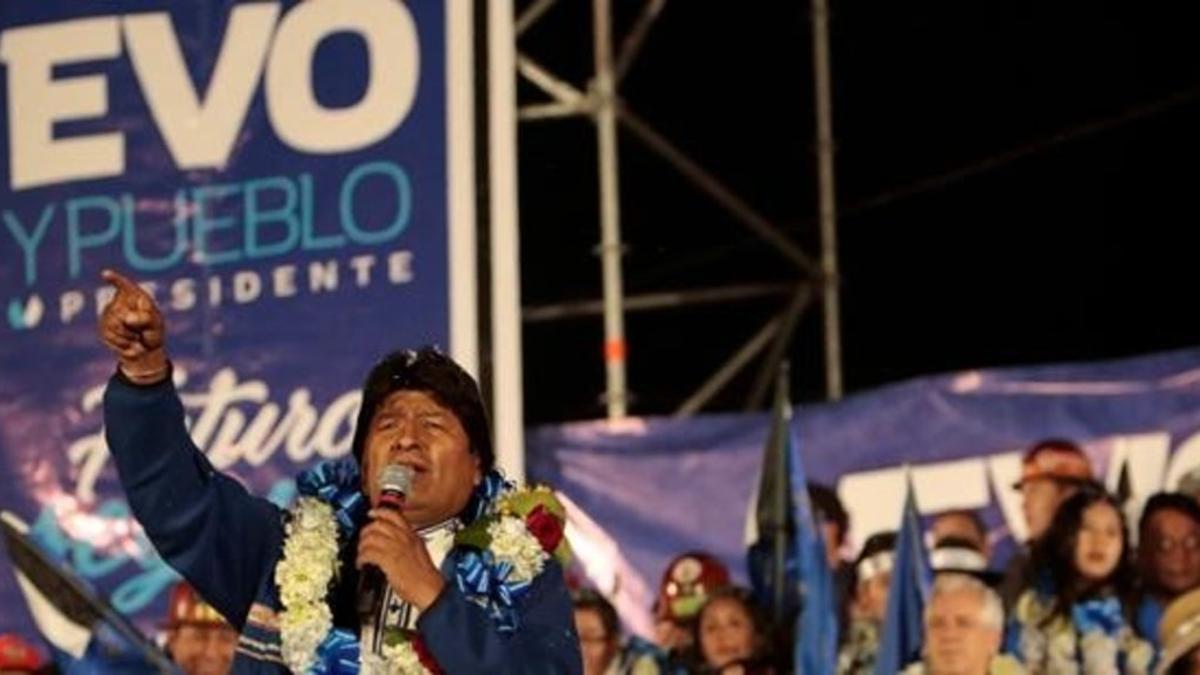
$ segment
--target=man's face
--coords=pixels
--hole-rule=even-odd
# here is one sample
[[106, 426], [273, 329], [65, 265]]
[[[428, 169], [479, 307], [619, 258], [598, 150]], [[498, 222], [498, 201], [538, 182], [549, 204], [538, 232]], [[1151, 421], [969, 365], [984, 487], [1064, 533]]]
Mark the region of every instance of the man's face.
[[594, 609], [587, 608], [574, 610], [574, 621], [579, 638], [584, 668], [584, 675], [602, 675], [616, 655], [619, 647], [618, 635], [608, 635], [599, 612]]
[[854, 609], [855, 617], [879, 623], [883, 622], [886, 612], [891, 576], [891, 572], [883, 572], [875, 575], [866, 580], [859, 583], [856, 594]]
[[433, 525], [456, 515], [466, 506], [474, 487], [482, 477], [478, 456], [471, 453], [468, 436], [457, 417], [425, 392], [402, 390], [390, 394], [376, 411], [366, 438], [364, 454], [364, 488], [373, 506], [378, 505], [379, 495], [378, 479], [384, 468], [392, 462], [413, 468], [412, 485], [402, 513], [413, 526], [419, 528]]
[[1047, 530], [1060, 504], [1076, 492], [1073, 486], [1059, 483], [1051, 479], [1040, 478], [1025, 481], [1021, 487], [1023, 513], [1026, 521], [1029, 540], [1037, 540]]
[[1175, 596], [1200, 586], [1200, 525], [1189, 516], [1174, 509], [1164, 508], [1153, 513], [1147, 521], [1139, 551], [1143, 576], [1155, 590], [1169, 596]]
[[982, 620], [983, 600], [978, 592], [967, 589], [938, 593], [932, 600], [926, 616], [926, 639], [925, 656], [930, 675], [985, 675], [988, 671], [990, 661], [999, 649], [1001, 637], [999, 628], [985, 625]]
[[238, 638], [235, 630], [227, 625], [215, 625], [185, 624], [171, 631], [167, 643], [168, 650], [176, 664], [188, 675], [225, 675], [230, 670]]

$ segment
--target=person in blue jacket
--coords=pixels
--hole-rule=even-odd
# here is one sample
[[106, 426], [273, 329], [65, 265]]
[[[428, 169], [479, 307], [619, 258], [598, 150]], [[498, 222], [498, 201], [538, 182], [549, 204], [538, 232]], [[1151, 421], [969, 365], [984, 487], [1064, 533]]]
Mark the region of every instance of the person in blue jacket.
[[[355, 460], [318, 466], [297, 479], [301, 498], [289, 512], [248, 493], [237, 481], [215, 470], [189, 437], [165, 348], [165, 320], [150, 295], [122, 275], [106, 269], [102, 277], [117, 290], [98, 322], [101, 339], [117, 356], [118, 367], [103, 396], [106, 437], [131, 508], [161, 556], [241, 633], [232, 673], [323, 673], [578, 674], [582, 668], [570, 599], [556, 554], [562, 552], [562, 509], [548, 490], [518, 490], [496, 472], [486, 416], [475, 381], [449, 358], [432, 349], [393, 353], [376, 365], [367, 378], [352, 446]], [[413, 479], [399, 510], [381, 509], [378, 480], [386, 465], [405, 466]], [[378, 569], [384, 581], [374, 594], [364, 582], [366, 565]], [[364, 606], [363, 595], [378, 599]]]

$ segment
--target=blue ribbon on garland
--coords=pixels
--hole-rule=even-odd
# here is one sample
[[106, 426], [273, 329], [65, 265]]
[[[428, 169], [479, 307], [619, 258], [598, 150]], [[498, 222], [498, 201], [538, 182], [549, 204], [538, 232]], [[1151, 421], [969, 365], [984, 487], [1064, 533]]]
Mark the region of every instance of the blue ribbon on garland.
[[360, 669], [360, 645], [358, 639], [348, 631], [343, 629], [334, 629], [329, 632], [316, 651], [316, 660], [308, 672], [312, 675], [357, 675]]
[[459, 557], [456, 566], [456, 577], [459, 589], [467, 599], [485, 608], [501, 633], [513, 633], [520, 624], [516, 604], [529, 590], [532, 584], [531, 580], [509, 581], [508, 577], [513, 569], [511, 564], [496, 561], [491, 551], [468, 550]]
[[[511, 633], [520, 625], [516, 604], [532, 585], [531, 581], [508, 581], [513, 565], [496, 560], [491, 551], [468, 549], [459, 554], [455, 574], [457, 586], [467, 599], [485, 608], [500, 632]], [[365, 518], [367, 503], [361, 489], [361, 479], [356, 461], [351, 458], [335, 461], [323, 462], [301, 473], [297, 479], [297, 489], [301, 495], [317, 498], [333, 507], [339, 531], [339, 545], [349, 542]], [[357, 637], [342, 629], [332, 629], [317, 648], [315, 664], [309, 669], [312, 675], [358, 675], [361, 662], [361, 646]], [[498, 497], [513, 486], [496, 469], [487, 473], [475, 488], [462, 517], [464, 522], [471, 523], [486, 515]]]
[[1124, 625], [1124, 618], [1120, 601], [1115, 596], [1078, 603], [1072, 608], [1072, 620], [1081, 635], [1085, 635], [1094, 631], [1099, 631], [1108, 636], [1115, 636]]
[[356, 461], [350, 457], [337, 461], [323, 462], [301, 473], [297, 479], [297, 491], [304, 496], [315, 497], [328, 504], [334, 509], [339, 531], [339, 545], [350, 541], [365, 517], [367, 510], [367, 503], [361, 489], [361, 479]]

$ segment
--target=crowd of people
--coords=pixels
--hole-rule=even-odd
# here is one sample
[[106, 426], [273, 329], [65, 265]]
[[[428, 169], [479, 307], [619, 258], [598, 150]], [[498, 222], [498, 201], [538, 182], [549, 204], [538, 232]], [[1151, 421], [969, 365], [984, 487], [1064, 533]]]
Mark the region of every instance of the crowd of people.
[[[1048, 439], [1025, 452], [1021, 479], [1012, 488], [1020, 492], [1028, 539], [1001, 565], [996, 565], [989, 531], [979, 513], [958, 510], [939, 514], [926, 524], [927, 555], [934, 575], [924, 612], [924, 644], [904, 673], [929, 675], [1154, 673], [1158, 675], [1200, 674], [1200, 503], [1195, 495], [1168, 491], [1146, 500], [1134, 528], [1127, 523], [1126, 504], [1097, 481], [1088, 455], [1072, 442]], [[618, 617], [609, 602], [592, 590], [575, 591], [575, 621], [583, 645], [585, 675], [716, 673], [724, 675], [791, 672], [791, 627], [771, 625], [751, 590], [734, 586], [722, 563], [704, 553], [688, 553], [673, 560], [664, 573], [655, 608], [657, 631], [655, 643], [620, 636]], [[874, 674], [885, 622], [897, 546], [896, 531], [870, 535], [852, 561], [843, 558], [850, 521], [834, 490], [810, 484], [809, 496], [822, 523], [838, 599], [840, 634], [837, 675]]]
[[[1020, 492], [1029, 539], [1001, 566], [994, 566], [992, 540], [980, 514], [963, 510], [941, 513], [928, 521], [925, 536], [934, 577], [924, 611], [924, 644], [904, 675], [980, 675], [1090, 673], [1200, 674], [1200, 504], [1195, 495], [1169, 491], [1151, 496], [1144, 504], [1135, 528], [1127, 526], [1124, 504], [1094, 479], [1088, 456], [1074, 443], [1054, 439], [1034, 445], [1024, 456], [1022, 479], [1013, 487]], [[654, 609], [655, 640], [623, 635], [621, 618], [603, 594], [583, 586], [572, 590], [575, 625], [586, 675], [780, 674], [792, 671], [793, 628], [774, 625], [751, 589], [738, 586], [723, 562], [703, 552], [688, 552], [673, 559], [663, 573]], [[844, 558], [850, 522], [834, 490], [810, 483], [809, 494], [824, 535], [839, 613], [838, 675], [874, 674], [885, 622], [897, 546], [897, 532], [880, 532], [868, 537], [851, 561]], [[228, 672], [238, 632], [182, 582], [172, 592], [164, 628], [165, 648], [185, 673], [207, 675]], [[36, 649], [13, 636], [0, 638], [0, 672], [49, 672]]]
[[[776, 606], [769, 621], [758, 592], [738, 586], [723, 563], [704, 552], [685, 552], [666, 566], [654, 608], [655, 640], [623, 636], [620, 618], [606, 598], [591, 589], [568, 589], [564, 550], [565, 509], [550, 490], [512, 485], [496, 471], [484, 405], [475, 379], [436, 349], [389, 353], [367, 374], [349, 461], [319, 464], [296, 478], [301, 499], [285, 513], [214, 469], [190, 439], [164, 344], [165, 322], [153, 299], [128, 278], [106, 271], [117, 293], [100, 318], [100, 335], [119, 360], [104, 397], [106, 438], [132, 510], [159, 552], [196, 590], [176, 589], [168, 618], [166, 648], [187, 673], [341, 672], [342, 663], [362, 664], [365, 673], [556, 673], [592, 675], [781, 675], [792, 671], [796, 612]], [[910, 566], [914, 538], [884, 531], [868, 537], [852, 561], [845, 558], [850, 521], [834, 490], [816, 484], [808, 487], [827, 550], [806, 569], [828, 570], [835, 602], [820, 615], [839, 626], [840, 652], [826, 664], [840, 675], [875, 673], [893, 661], [878, 659], [887, 635], [919, 626], [923, 644], [901, 655], [905, 674], [1200, 674], [1200, 503], [1191, 492], [1157, 493], [1144, 503], [1134, 529], [1126, 519], [1127, 495], [1111, 495], [1097, 478], [1087, 454], [1070, 441], [1049, 439], [1027, 450], [1018, 483], [1028, 539], [998, 567], [987, 528], [977, 512], [939, 513], [928, 525], [928, 560], [933, 571], [921, 618], [892, 618], [893, 572]], [[30, 645], [0, 635], [0, 674], [47, 668]], [[394, 470], [406, 478], [395, 485], [385, 478]]]

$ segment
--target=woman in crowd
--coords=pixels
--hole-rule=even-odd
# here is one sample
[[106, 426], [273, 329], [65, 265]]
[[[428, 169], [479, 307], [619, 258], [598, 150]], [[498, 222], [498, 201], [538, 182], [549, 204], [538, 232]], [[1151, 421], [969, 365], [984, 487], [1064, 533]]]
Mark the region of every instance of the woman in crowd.
[[776, 671], [771, 660], [768, 645], [769, 629], [764, 614], [754, 603], [748, 590], [740, 587], [727, 587], [712, 594], [698, 614], [695, 626], [695, 640], [699, 662], [694, 670], [699, 674], [730, 675], [773, 675]]
[[1132, 627], [1134, 572], [1127, 527], [1116, 499], [1101, 490], [1089, 488], [1077, 493], [1061, 505], [1044, 537], [1040, 538], [1033, 554], [1035, 584], [1019, 597], [1009, 632], [1009, 651], [1022, 659], [1030, 675], [1072, 673], [1085, 675], [1125, 673], [1136, 675], [1149, 674], [1154, 655], [1152, 646], [1136, 634]]

